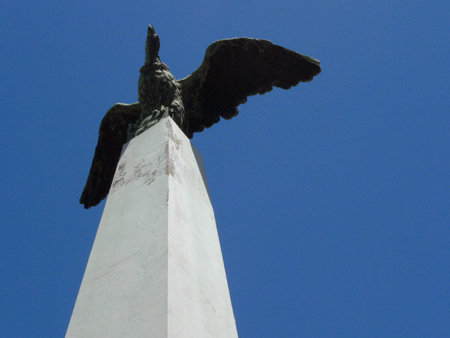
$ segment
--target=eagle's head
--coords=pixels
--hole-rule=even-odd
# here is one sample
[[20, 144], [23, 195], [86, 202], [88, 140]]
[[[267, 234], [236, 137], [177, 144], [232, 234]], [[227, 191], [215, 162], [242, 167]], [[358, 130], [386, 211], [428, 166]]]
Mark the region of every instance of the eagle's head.
[[155, 32], [155, 28], [151, 25], [149, 25], [148, 28], [146, 43], [145, 50], [145, 64], [150, 64], [155, 62], [160, 61], [158, 53], [159, 53], [160, 44], [160, 40], [158, 35]]

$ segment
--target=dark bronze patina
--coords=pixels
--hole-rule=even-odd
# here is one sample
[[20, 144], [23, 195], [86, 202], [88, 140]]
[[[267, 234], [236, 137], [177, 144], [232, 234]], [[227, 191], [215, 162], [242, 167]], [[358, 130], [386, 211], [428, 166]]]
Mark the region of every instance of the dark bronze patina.
[[118, 103], [108, 110], [100, 125], [98, 142], [87, 182], [79, 202], [86, 208], [99, 204], [108, 194], [120, 155], [122, 147], [127, 141], [143, 132], [159, 121], [164, 116], [170, 116], [189, 138], [220, 121], [220, 118], [230, 119], [238, 114], [238, 106], [246, 102], [248, 96], [263, 94], [272, 90], [274, 86], [285, 89], [295, 86], [300, 82], [309, 82], [321, 71], [320, 61], [274, 44], [267, 40], [244, 38], [235, 38], [216, 41], [207, 48], [203, 62], [198, 69], [184, 79], [176, 80], [169, 71], [169, 67], [160, 60], [159, 55], [160, 40], [153, 27], [149, 25], [145, 51], [145, 64], [141, 67], [138, 85], [138, 102], [131, 104]]

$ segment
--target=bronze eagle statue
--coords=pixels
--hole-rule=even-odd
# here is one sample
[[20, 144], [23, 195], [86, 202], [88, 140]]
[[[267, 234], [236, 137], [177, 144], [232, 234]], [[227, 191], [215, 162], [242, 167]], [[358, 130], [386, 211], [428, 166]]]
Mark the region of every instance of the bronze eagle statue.
[[264, 94], [272, 90], [274, 86], [285, 89], [295, 86], [300, 82], [308, 82], [321, 72], [320, 61], [274, 44], [267, 40], [244, 38], [235, 38], [216, 41], [208, 47], [203, 61], [199, 68], [190, 75], [178, 81], [169, 71], [169, 67], [159, 59], [160, 40], [151, 24], [148, 28], [145, 50], [145, 64], [141, 67], [138, 85], [138, 102], [131, 104], [118, 103], [108, 110], [100, 125], [98, 142], [87, 181], [79, 201], [86, 209], [99, 204], [109, 192], [123, 145], [133, 137], [143, 132], [159, 121], [164, 116], [170, 116], [188, 137], [192, 138], [194, 133], [200, 132], [218, 122], [221, 118], [230, 119], [238, 114], [238, 106], [246, 102], [249, 95]]

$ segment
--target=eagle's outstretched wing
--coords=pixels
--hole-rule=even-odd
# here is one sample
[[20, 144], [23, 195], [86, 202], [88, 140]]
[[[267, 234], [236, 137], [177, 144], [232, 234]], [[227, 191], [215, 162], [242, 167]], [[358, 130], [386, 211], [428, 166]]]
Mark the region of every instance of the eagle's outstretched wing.
[[235, 38], [216, 41], [208, 47], [202, 64], [194, 73], [179, 81], [182, 87], [183, 100], [187, 122], [187, 135], [191, 138], [194, 132], [199, 132], [219, 122], [220, 118], [230, 119], [238, 114], [238, 106], [246, 102], [248, 96], [265, 93], [272, 90], [273, 86], [285, 89], [295, 86], [300, 82], [310, 82], [321, 70], [319, 61], [274, 44], [267, 40], [263, 40], [247, 38]]
[[129, 124], [135, 122], [139, 119], [141, 112], [141, 107], [139, 103], [129, 104], [121, 104], [119, 103], [110, 108], [103, 119], [100, 126], [99, 133], [99, 137], [91, 167], [87, 181], [80, 199], [80, 203], [87, 209], [100, 203], [108, 194], [120, 156], [122, 148], [127, 140], [127, 132]]

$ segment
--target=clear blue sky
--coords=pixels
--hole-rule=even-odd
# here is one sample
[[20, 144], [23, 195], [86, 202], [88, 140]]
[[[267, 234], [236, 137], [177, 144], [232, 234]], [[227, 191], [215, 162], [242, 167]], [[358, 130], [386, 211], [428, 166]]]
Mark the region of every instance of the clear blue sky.
[[263, 38], [321, 60], [323, 72], [311, 83], [254, 97], [240, 107], [241, 115], [194, 136], [193, 142], [204, 156], [239, 334], [243, 337], [325, 337], [450, 337], [450, 278], [449, 147], [450, 135], [449, 96], [450, 5], [443, 1], [223, 1], [3, 1], [0, 7], [0, 101], [1, 173], [0, 276], [0, 337], [64, 337], [104, 205], [85, 211], [78, 202], [92, 160], [99, 124], [106, 110], [116, 102], [136, 102], [138, 71], [143, 62], [147, 24], [153, 24], [161, 39], [160, 56], [178, 79], [190, 74], [201, 63], [206, 47], [215, 40], [240, 36]]

